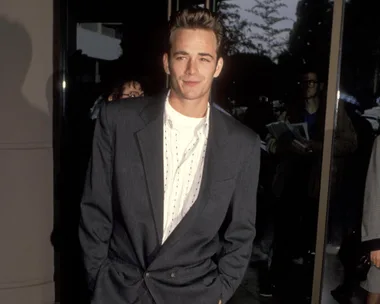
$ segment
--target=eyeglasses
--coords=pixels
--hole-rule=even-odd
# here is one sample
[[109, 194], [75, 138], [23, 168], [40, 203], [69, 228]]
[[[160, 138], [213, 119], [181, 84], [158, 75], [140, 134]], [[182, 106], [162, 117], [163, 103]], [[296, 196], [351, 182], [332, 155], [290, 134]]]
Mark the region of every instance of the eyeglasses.
[[121, 98], [131, 98], [140, 97], [144, 96], [144, 93], [142, 92], [131, 92], [127, 94], [123, 94], [122, 93]]
[[319, 82], [315, 80], [304, 80], [300, 82], [301, 85], [306, 87], [307, 86], [309, 88], [315, 88]]

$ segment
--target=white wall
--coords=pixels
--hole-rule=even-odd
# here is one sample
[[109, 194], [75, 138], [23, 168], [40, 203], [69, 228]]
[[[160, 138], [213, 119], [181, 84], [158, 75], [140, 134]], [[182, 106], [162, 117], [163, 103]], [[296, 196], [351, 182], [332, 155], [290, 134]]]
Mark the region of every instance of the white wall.
[[53, 274], [53, 249], [50, 243], [50, 235], [53, 225], [53, 175], [52, 152], [52, 117], [50, 112], [52, 107], [52, 83], [51, 78], [53, 70], [52, 60], [53, 46], [53, 0], [0, 0], [0, 7], [0, 168], [0, 300], [0, 304], [50, 304], [54, 302]]

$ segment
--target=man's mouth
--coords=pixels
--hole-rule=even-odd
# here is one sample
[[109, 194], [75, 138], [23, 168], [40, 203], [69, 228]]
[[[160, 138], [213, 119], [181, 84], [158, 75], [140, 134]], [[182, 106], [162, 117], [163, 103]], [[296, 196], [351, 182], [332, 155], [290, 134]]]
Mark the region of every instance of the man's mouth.
[[198, 83], [199, 85], [199, 81], [183, 81], [183, 83], [187, 86], [191, 86], [192, 87], [197, 85]]

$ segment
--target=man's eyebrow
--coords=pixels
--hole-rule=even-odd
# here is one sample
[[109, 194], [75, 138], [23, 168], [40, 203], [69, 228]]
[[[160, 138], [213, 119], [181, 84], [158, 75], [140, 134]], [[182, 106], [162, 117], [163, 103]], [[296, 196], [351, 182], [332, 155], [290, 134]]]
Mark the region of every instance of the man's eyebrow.
[[[203, 53], [198, 53], [198, 55], [204, 57], [208, 57], [212, 59], [214, 59], [214, 57], [209, 53], [205, 53], [201, 52]], [[189, 53], [185, 51], [177, 51], [172, 55], [189, 55]]]
[[200, 56], [205, 57], [210, 57], [211, 59], [215, 59], [214, 58], [211, 54], [207, 53], [199, 53]]
[[175, 51], [173, 55], [189, 55], [187, 52], [183, 51], [176, 51], [176, 53]]

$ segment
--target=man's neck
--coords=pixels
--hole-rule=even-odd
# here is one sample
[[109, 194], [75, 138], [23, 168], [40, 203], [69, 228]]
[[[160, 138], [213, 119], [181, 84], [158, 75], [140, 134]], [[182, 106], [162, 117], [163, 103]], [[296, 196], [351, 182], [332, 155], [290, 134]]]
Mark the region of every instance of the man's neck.
[[313, 114], [314, 113], [318, 110], [319, 106], [319, 99], [318, 97], [314, 97], [305, 100], [305, 109], [309, 114]]
[[177, 96], [171, 92], [170, 91], [168, 99], [170, 104], [175, 110], [183, 115], [190, 117], [199, 118], [203, 117], [206, 115], [208, 106], [208, 97], [206, 96], [203, 98], [195, 100], [188, 100], [182, 99]]

